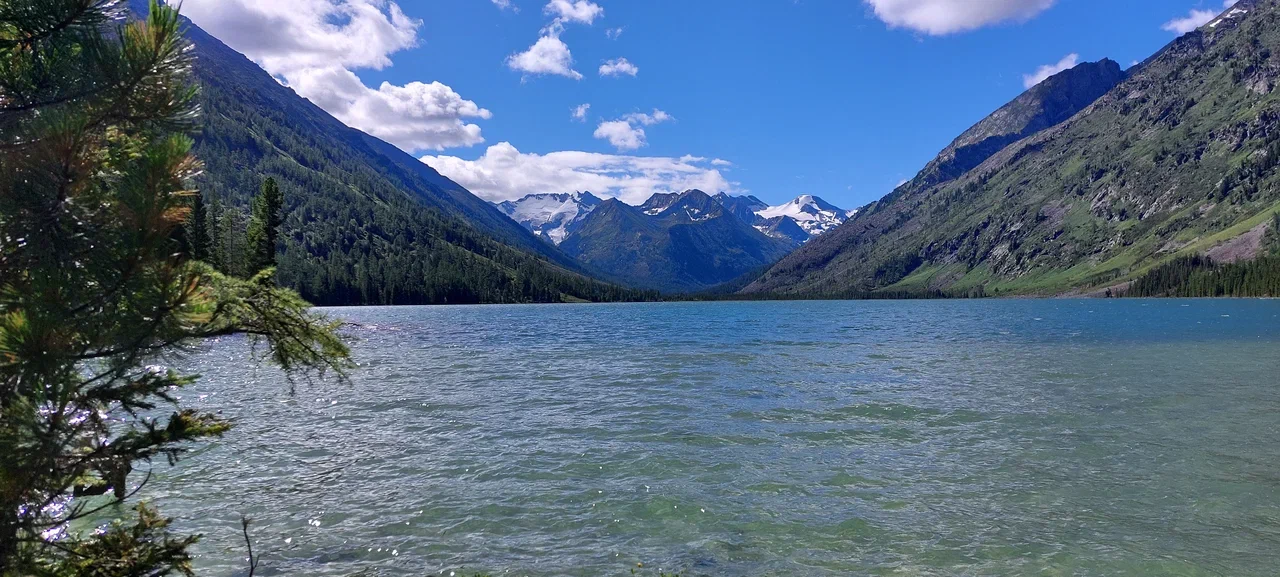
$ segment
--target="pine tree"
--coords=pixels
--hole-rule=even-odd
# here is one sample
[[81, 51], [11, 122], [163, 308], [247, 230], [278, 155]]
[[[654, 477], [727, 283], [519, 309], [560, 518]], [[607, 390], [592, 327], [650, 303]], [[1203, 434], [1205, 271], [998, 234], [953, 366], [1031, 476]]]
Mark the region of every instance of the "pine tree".
[[1272, 215], [1272, 221], [1270, 229], [1267, 234], [1267, 247], [1272, 256], [1280, 256], [1280, 212], [1277, 212]]
[[221, 233], [222, 227], [223, 206], [219, 198], [215, 195], [209, 207], [205, 227], [209, 241], [209, 257], [207, 262], [218, 271], [224, 274], [228, 274], [225, 259], [225, 244]]
[[[176, 11], [152, 1], [146, 19], [124, 23], [125, 12], [117, 0], [0, 0], [0, 575], [159, 575], [190, 572], [189, 547], [197, 538], [171, 534], [166, 519], [146, 505], [96, 531], [80, 532], [74, 522], [94, 514], [96, 519], [129, 498], [132, 466], [157, 459], [176, 460], [197, 441], [222, 434], [231, 426], [216, 416], [181, 407], [174, 392], [196, 378], [161, 366], [175, 352], [217, 335], [246, 334], [265, 343], [261, 352], [289, 372], [344, 370], [348, 352], [335, 332], [337, 325], [317, 315], [295, 293], [277, 288], [267, 272], [247, 281], [227, 277], [191, 257], [175, 236], [190, 218], [192, 193], [186, 185], [201, 167], [189, 153], [196, 117], [189, 56]], [[92, 507], [80, 495], [103, 495]]]
[[264, 180], [259, 194], [254, 198], [251, 209], [251, 217], [247, 234], [246, 266], [248, 274], [253, 275], [265, 269], [276, 267], [276, 251], [279, 228], [282, 222], [283, 196], [274, 178], [269, 177]]
[[246, 233], [245, 218], [243, 213], [238, 208], [225, 204], [222, 213], [218, 220], [219, 228], [217, 232], [220, 239], [219, 243], [221, 247], [220, 270], [225, 274], [242, 278], [247, 276]]
[[193, 196], [191, 212], [185, 226], [188, 251], [192, 259], [208, 262], [210, 256], [210, 235], [207, 227], [208, 213], [202, 194], [196, 192]]

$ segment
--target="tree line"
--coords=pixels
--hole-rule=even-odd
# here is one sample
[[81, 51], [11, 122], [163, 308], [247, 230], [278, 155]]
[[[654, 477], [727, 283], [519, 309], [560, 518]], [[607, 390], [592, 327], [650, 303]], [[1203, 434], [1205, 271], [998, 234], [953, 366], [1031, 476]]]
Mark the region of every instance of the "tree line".
[[1216, 263], [1209, 257], [1199, 255], [1180, 257], [1151, 271], [1137, 279], [1128, 290], [1125, 296], [1144, 297], [1280, 297], [1280, 213], [1276, 213], [1264, 243], [1264, 253], [1254, 260], [1230, 263]]
[[215, 337], [239, 335], [261, 344], [252, 350], [290, 373], [341, 374], [352, 366], [336, 323], [318, 314], [294, 292], [276, 287], [272, 270], [280, 197], [267, 181], [253, 207], [234, 277], [206, 264], [217, 244], [206, 223], [210, 217], [190, 188], [201, 168], [191, 136], [200, 112], [191, 78], [191, 56], [177, 11], [152, 0], [146, 18], [123, 22], [117, 2], [102, 0], [0, 0], [0, 577], [31, 577], [192, 575], [192, 546], [200, 537], [178, 533], [158, 510], [133, 498], [151, 478], [148, 468], [183, 458], [196, 443], [224, 434], [232, 424], [219, 416], [183, 406], [178, 392], [199, 378], [166, 366], [175, 356]]

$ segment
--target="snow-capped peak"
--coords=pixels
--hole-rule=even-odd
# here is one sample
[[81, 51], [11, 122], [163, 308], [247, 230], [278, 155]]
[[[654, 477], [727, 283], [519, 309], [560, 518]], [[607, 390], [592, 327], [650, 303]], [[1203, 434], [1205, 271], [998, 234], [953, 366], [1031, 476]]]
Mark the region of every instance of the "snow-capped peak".
[[553, 193], [531, 194], [520, 199], [496, 204], [499, 209], [513, 219], [535, 233], [558, 245], [566, 238], [573, 227], [597, 207], [603, 201], [589, 192], [575, 192], [571, 193]]
[[815, 236], [821, 234], [837, 227], [854, 214], [857, 210], [847, 211], [837, 207], [813, 195], [804, 194], [787, 203], [762, 209], [754, 213], [764, 220], [768, 220], [780, 217], [787, 217], [793, 220], [809, 234]]

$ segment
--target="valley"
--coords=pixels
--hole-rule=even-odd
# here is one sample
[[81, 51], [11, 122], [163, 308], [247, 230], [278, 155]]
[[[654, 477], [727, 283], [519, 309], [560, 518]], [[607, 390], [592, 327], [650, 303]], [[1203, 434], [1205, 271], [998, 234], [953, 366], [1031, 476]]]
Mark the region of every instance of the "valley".
[[951, 297], [1125, 293], [1128, 285], [1162, 264], [1189, 255], [1213, 256], [1214, 267], [1265, 256], [1280, 247], [1270, 216], [1280, 210], [1275, 167], [1280, 153], [1280, 109], [1276, 103], [1275, 6], [1273, 0], [1249, 0], [1211, 25], [1185, 35], [1144, 62], [1123, 70], [1115, 61], [1086, 62], [1050, 76], [963, 133], [915, 176], [886, 197], [856, 210], [842, 209], [808, 193], [774, 207], [750, 194], [692, 190], [655, 193], [636, 207], [586, 191], [551, 191], [490, 203], [386, 143], [343, 125], [274, 82], [248, 61], [192, 26], [207, 121], [197, 145], [209, 168], [201, 180], [204, 194], [229, 207], [244, 206], [254, 182], [232, 167], [249, 166], [281, 180], [290, 200], [279, 279], [315, 302], [327, 304], [393, 304], [652, 299], [730, 289], [746, 297], [844, 298], [877, 293]]

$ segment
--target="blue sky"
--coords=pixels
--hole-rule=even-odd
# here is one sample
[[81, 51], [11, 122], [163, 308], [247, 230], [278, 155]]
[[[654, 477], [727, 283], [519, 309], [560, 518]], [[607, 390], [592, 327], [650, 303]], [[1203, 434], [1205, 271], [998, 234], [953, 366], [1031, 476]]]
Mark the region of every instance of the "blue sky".
[[[799, 194], [814, 194], [849, 209], [872, 202], [912, 175], [960, 132], [1024, 90], [1028, 77], [1042, 67], [1111, 58], [1127, 67], [1223, 9], [1222, 1], [1190, 0], [641, 0], [281, 0], [268, 6], [255, 0], [187, 0], [183, 9], [193, 20], [347, 123], [395, 143], [490, 200], [580, 188], [638, 203], [654, 191], [694, 186], [749, 193], [777, 205]], [[271, 24], [272, 35], [245, 24], [254, 20]]]

